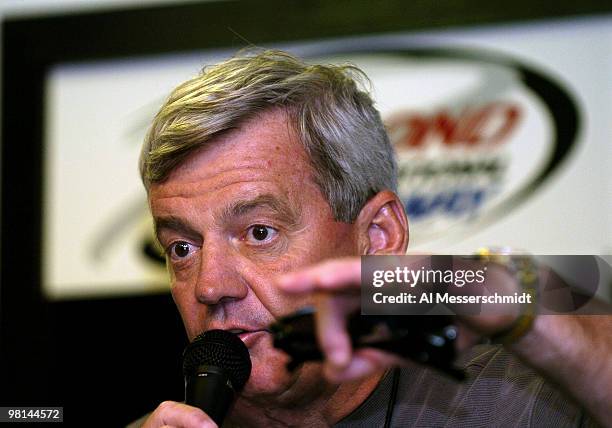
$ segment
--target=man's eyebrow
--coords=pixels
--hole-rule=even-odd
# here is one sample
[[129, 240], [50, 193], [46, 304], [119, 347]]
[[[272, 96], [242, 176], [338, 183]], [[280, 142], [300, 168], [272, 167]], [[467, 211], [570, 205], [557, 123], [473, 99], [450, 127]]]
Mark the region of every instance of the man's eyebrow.
[[188, 237], [197, 238], [200, 236], [199, 232], [194, 228], [180, 218], [175, 216], [169, 216], [165, 217], [154, 218], [154, 228], [155, 234], [159, 241], [159, 235], [161, 230], [166, 229], [176, 232]]
[[262, 194], [249, 199], [237, 200], [228, 205], [222, 212], [220, 216], [220, 220], [227, 220], [242, 216], [258, 208], [267, 208], [275, 212], [283, 221], [287, 222], [289, 226], [292, 225], [298, 221], [300, 213], [293, 209], [290, 204], [283, 199], [271, 194]]

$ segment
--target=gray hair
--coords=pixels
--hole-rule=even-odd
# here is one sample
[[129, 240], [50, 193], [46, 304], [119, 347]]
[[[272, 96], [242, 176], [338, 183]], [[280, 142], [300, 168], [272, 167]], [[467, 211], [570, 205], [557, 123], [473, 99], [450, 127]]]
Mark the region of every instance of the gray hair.
[[361, 70], [351, 65], [310, 65], [285, 52], [268, 50], [256, 52], [244, 52], [215, 66], [204, 68], [198, 76], [178, 86], [158, 112], [144, 142], [140, 159], [140, 175], [148, 192], [152, 183], [162, 181], [190, 154], [221, 133], [237, 127], [246, 120], [272, 107], [280, 107], [286, 111], [311, 161], [315, 181], [330, 205], [336, 221], [353, 222], [369, 198], [384, 189], [397, 190], [397, 168], [392, 147], [381, 119], [365, 86], [370, 81]]

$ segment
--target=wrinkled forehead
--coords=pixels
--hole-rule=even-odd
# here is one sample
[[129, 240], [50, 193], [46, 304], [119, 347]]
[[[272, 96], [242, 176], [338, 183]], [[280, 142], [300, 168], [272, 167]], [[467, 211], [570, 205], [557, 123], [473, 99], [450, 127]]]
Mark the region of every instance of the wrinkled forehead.
[[268, 111], [244, 123], [239, 127], [226, 132], [213, 138], [205, 145], [192, 153], [173, 169], [165, 180], [152, 184], [149, 193], [150, 201], [167, 198], [189, 198], [201, 195], [214, 195], [225, 198], [232, 194], [252, 194], [264, 192], [280, 192], [289, 200], [300, 196], [306, 188], [315, 186], [310, 160], [292, 127], [288, 125], [286, 115], [278, 111]]
[[170, 179], [180, 174], [183, 175], [187, 172], [207, 175], [231, 171], [233, 169], [242, 169], [245, 174], [248, 170], [261, 168], [292, 171], [299, 173], [310, 167], [310, 160], [298, 138], [294, 129], [287, 121], [284, 114], [277, 114], [273, 111], [253, 117], [237, 127], [218, 135], [211, 139], [184, 160], [168, 175]]
[[[247, 165], [258, 167], [293, 170], [298, 172], [311, 166], [311, 161], [301, 142], [290, 114], [281, 108], [271, 108], [239, 122], [236, 126], [217, 134], [193, 150], [171, 169], [164, 181], [171, 180], [188, 172], [193, 173], [197, 170], [204, 174], [220, 172]], [[215, 162], [207, 165], [199, 160], [203, 157], [214, 158]]]

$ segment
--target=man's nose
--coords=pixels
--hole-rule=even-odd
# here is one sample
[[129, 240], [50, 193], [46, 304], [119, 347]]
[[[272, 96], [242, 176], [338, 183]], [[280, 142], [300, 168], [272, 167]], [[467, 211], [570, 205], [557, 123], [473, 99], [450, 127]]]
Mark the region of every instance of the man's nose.
[[200, 267], [195, 288], [195, 297], [201, 303], [208, 305], [215, 305], [225, 301], [244, 299], [249, 291], [244, 278], [240, 275], [239, 270], [240, 263], [238, 259], [238, 255], [230, 248], [225, 248], [224, 246], [207, 243], [202, 248], [202, 256], [200, 262]]

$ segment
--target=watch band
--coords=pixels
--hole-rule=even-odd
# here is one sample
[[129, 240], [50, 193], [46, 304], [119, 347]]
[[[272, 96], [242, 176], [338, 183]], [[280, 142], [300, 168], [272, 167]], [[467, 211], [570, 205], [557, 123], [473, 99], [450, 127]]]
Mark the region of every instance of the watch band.
[[499, 264], [503, 266], [513, 274], [524, 293], [528, 293], [531, 297], [529, 304], [521, 305], [521, 312], [515, 321], [506, 329], [491, 336], [491, 342], [507, 346], [513, 344], [531, 330], [537, 311], [538, 292], [537, 294], [539, 280], [538, 273], [538, 264], [532, 256], [525, 254], [519, 254], [508, 248], [497, 249], [484, 247], [477, 250], [476, 255], [482, 260]]

